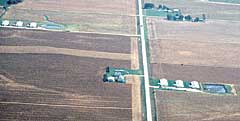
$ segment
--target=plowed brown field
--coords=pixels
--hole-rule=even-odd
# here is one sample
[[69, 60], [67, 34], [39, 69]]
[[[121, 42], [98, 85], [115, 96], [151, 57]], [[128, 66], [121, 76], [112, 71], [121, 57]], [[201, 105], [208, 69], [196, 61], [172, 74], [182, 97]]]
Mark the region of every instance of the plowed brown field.
[[[56, 121], [63, 120], [74, 121], [78, 120], [83, 121], [130, 121], [132, 118], [132, 86], [128, 84], [103, 83], [102, 78], [106, 66], [126, 68], [131, 68], [131, 41], [130, 37], [108, 35], [55, 32], [35, 31], [27, 30], [1, 29], [0, 46], [2, 52], [0, 56], [0, 120], [23, 120], [46, 121]], [[122, 55], [127, 55], [128, 59], [121, 59]], [[12, 50], [6, 50], [3, 53], [4, 47]], [[66, 51], [67, 53], [60, 53]]]

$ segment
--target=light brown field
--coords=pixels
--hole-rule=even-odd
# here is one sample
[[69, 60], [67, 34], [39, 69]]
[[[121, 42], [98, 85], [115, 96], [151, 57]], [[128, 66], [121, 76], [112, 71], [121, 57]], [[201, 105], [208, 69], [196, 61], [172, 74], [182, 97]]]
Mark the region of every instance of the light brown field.
[[[141, 104], [142, 106], [141, 101], [141, 81], [139, 77], [137, 76], [131, 76], [127, 79], [129, 84], [130, 82], [132, 85], [132, 121], [142, 121], [142, 109]], [[138, 50], [138, 43], [137, 38], [132, 38], [131, 43], [131, 69], [135, 69], [133, 70], [139, 69], [139, 65]]]
[[240, 49], [240, 45], [239, 41], [240, 35], [239, 30], [240, 32], [240, 22], [234, 22], [230, 23], [221, 21], [208, 21], [205, 23], [200, 23], [178, 22], [173, 22], [152, 18], [148, 19], [149, 31], [149, 35], [151, 47], [151, 63], [163, 63], [176, 64], [195, 65], [206, 66], [229, 67], [240, 67], [239, 53]]
[[196, 93], [186, 92], [158, 91], [157, 94], [157, 100], [158, 116], [159, 116], [158, 120], [161, 121], [239, 121], [240, 117], [239, 110], [240, 112], [240, 108], [238, 104], [239, 102], [240, 96], [219, 96], [207, 94]]
[[59, 48], [43, 46], [0, 46], [0, 53], [7, 53], [12, 54], [10, 53], [27, 54], [58, 54], [74, 56], [87, 57], [94, 58], [98, 58], [118, 60], [130, 60], [130, 54], [116, 53], [103, 52], [93, 51], [80, 50], [76, 49]]
[[123, 1], [113, 0], [104, 1], [94, 0], [87, 1], [81, 0], [51, 0], [52, 1], [46, 0], [41, 0], [37, 1], [29, 0], [25, 0], [24, 2], [15, 6], [12, 6], [4, 17], [6, 19], [26, 20], [44, 22], [44, 15], [48, 16], [50, 21], [53, 21], [58, 23], [67, 24], [74, 24], [75, 28], [74, 30], [78, 31], [97, 32], [111, 33], [122, 34], [135, 34], [135, 0], [121, 0]]
[[108, 14], [127, 15], [135, 15], [135, 1], [133, 0], [86, 0], [49, 0], [25, 0], [19, 7], [21, 6], [22, 9], [26, 9], [43, 10], [56, 11], [60, 11], [82, 13], [104, 13]]
[[[239, 82], [240, 74], [240, 57], [239, 59], [240, 45], [239, 41], [240, 35], [240, 19], [239, 14], [240, 6], [236, 5], [223, 5], [204, 3], [199, 0], [144, 0], [153, 2], [157, 4], [164, 4], [173, 8], [180, 8], [183, 12], [183, 14], [189, 14], [194, 16], [198, 16], [204, 13], [206, 14], [208, 19], [205, 23], [179, 22], [167, 21], [160, 18], [152, 17], [147, 17], [148, 34], [150, 45], [151, 76], [157, 78], [163, 78], [177, 80], [187, 80], [191, 81], [195, 80], [200, 82], [215, 83], [222, 83], [233, 84], [238, 94], [240, 90], [240, 80]], [[239, 113], [239, 96], [215, 95], [196, 93], [169, 91], [156, 91], [157, 96], [156, 100], [158, 117], [158, 121], [238, 121], [240, 118]]]
[[150, 2], [155, 3], [156, 6], [162, 4], [166, 5], [171, 8], [179, 8], [185, 16], [186, 15], [190, 15], [194, 17], [198, 16], [201, 17], [203, 13], [204, 14], [206, 15], [207, 19], [222, 20], [236, 21], [240, 21], [240, 5], [234, 4], [222, 4], [206, 2], [202, 0], [143, 0], [146, 2]]

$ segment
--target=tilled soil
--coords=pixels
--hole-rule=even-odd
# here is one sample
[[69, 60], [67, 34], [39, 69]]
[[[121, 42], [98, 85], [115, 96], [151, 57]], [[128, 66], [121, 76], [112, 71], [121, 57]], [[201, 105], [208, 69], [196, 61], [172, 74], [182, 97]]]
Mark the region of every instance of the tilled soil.
[[77, 49], [86, 50], [102, 51], [106, 52], [125, 53], [130, 53], [131, 49], [130, 48], [130, 37], [121, 36], [113, 35], [88, 34], [73, 33], [63, 32], [59, 32], [39, 31], [33, 30], [13, 29], [1, 28], [0, 31], [0, 45], [19, 46], [47, 46], [63, 48]]
[[34, 0], [24, 0], [23, 2], [14, 6], [10, 8], [3, 18], [5, 19], [24, 20], [40, 22], [46, 22], [43, 16], [48, 16], [48, 19], [57, 23], [64, 24], [71, 24], [71, 26], [74, 26], [74, 31], [100, 32], [108, 33], [129, 34], [135, 34], [136, 30], [135, 29], [135, 13], [136, 6], [135, 0], [109, 0], [105, 1], [101, 0], [90, 0], [86, 1], [82, 0], [42, 0], [38, 1]]
[[206, 94], [197, 93], [185, 92], [163, 91], [157, 91], [156, 96], [157, 96], [157, 100], [158, 120], [161, 121], [215, 121], [239, 121], [240, 117], [240, 106], [239, 104], [240, 96], [222, 96]]
[[102, 76], [107, 66], [130, 68], [130, 61], [115, 61], [103, 59], [96, 59], [80, 57], [58, 55], [36, 54], [0, 54], [0, 73], [6, 78], [1, 78], [1, 84], [0, 82], [1, 90], [0, 89], [1, 96], [0, 100], [1, 116], [1, 120], [42, 120], [99, 120], [110, 120], [108, 121], [117, 120], [121, 121], [124, 120], [131, 120], [131, 85], [113, 84], [107, 84], [102, 82]]

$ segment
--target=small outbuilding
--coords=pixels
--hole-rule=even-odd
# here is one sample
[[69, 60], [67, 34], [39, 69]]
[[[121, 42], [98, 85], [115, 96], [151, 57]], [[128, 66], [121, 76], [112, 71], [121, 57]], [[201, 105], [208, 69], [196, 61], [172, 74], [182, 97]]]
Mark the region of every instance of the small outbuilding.
[[21, 21], [17, 21], [16, 24], [17, 27], [22, 27], [23, 26], [23, 22]]
[[192, 81], [190, 84], [191, 89], [192, 88], [199, 89], [200, 87], [199, 82], [195, 81]]
[[176, 80], [175, 83], [176, 81], [175, 85], [176, 87], [183, 88], [184, 86], [184, 84], [182, 80]]
[[176, 8], [173, 8], [173, 11], [176, 12], [180, 12], [180, 9]]
[[109, 82], [115, 82], [115, 78], [113, 77], [108, 77], [107, 80]]
[[3, 20], [2, 22], [2, 26], [9, 26], [10, 22], [7, 20]]
[[30, 24], [30, 28], [37, 28], [37, 23], [35, 22], [31, 22]]
[[164, 87], [168, 86], [168, 80], [164, 78], [162, 79], [160, 79], [160, 86], [166, 86]]

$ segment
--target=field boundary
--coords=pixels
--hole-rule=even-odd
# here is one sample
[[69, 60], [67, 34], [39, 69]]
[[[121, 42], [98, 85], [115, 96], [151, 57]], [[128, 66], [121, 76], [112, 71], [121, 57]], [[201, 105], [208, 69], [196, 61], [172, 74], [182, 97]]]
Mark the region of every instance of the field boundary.
[[[132, 82], [132, 86], [131, 84], [132, 88], [132, 121], [142, 121], [142, 112], [141, 108], [142, 110], [141, 101], [141, 81], [139, 77], [137, 76], [132, 76], [131, 80]], [[138, 47], [138, 43], [137, 38], [132, 38], [131, 41], [131, 69], [135, 70], [139, 69], [139, 57], [138, 52], [139, 54]]]
[[24, 54], [58, 54], [74, 56], [86, 57], [97, 58], [111, 59], [116, 60], [131, 60], [131, 54], [119, 53], [102, 52], [94, 51], [80, 50], [76, 49], [60, 48], [45, 46], [0, 46], [0, 53], [7, 53]]
[[4, 101], [0, 102], [0, 104], [8, 104], [23, 105], [27, 105], [38, 106], [42, 106], [57, 107], [61, 107], [76, 108], [80, 108], [95, 109], [105, 109], [120, 110], [118, 109], [123, 110], [131, 110], [131, 108], [127, 108], [115, 107], [92, 107], [88, 106], [76, 105], [71, 105], [55, 104], [39, 103], [34, 103], [18, 102], [9, 102]]

